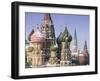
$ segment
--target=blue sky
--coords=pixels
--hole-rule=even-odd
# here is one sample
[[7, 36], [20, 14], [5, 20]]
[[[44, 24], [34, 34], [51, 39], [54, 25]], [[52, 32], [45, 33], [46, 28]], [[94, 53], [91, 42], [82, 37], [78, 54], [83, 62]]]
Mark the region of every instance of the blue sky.
[[[74, 34], [75, 28], [77, 33], [78, 47], [81, 51], [82, 50], [84, 45], [84, 42], [86, 39], [87, 43], [89, 49], [89, 16], [87, 15], [81, 15], [67, 14], [53, 14], [52, 12], [51, 17], [54, 25], [56, 37], [60, 34], [60, 32], [64, 30], [65, 27], [67, 27], [69, 31], [73, 38]], [[34, 27], [35, 30], [37, 26], [41, 25], [43, 19], [44, 13], [37, 13], [29, 12], [25, 12], [25, 28], [26, 36], [25, 34], [26, 40], [29, 34]]]

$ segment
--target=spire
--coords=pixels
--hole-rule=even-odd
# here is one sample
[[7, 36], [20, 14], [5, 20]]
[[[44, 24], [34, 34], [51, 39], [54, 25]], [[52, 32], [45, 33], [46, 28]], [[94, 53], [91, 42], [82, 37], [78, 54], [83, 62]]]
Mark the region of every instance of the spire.
[[87, 47], [87, 41], [85, 39], [84, 50], [83, 48], [83, 53], [85, 56], [85, 65], [89, 65], [89, 53]]
[[44, 16], [43, 20], [46, 21], [48, 21], [52, 23], [52, 21], [50, 13], [45, 13]]
[[77, 37], [76, 30], [75, 28], [74, 37], [75, 42], [76, 40], [76, 46], [77, 44]]
[[87, 49], [87, 41], [85, 39], [84, 49]]
[[71, 45], [71, 51], [74, 52], [78, 52], [78, 48], [77, 39], [76, 28], [74, 34], [74, 35]]
[[74, 36], [74, 40], [78, 41], [77, 40], [76, 30], [75, 28]]
[[49, 13], [45, 13], [44, 16], [44, 20], [51, 20], [51, 17]]

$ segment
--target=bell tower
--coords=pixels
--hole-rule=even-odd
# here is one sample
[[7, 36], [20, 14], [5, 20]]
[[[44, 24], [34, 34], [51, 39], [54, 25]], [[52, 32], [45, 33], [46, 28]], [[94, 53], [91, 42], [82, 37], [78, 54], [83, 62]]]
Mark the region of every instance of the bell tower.
[[84, 48], [83, 49], [83, 53], [85, 57], [85, 64], [88, 65], [89, 65], [89, 54], [87, 46], [87, 41], [85, 40]]

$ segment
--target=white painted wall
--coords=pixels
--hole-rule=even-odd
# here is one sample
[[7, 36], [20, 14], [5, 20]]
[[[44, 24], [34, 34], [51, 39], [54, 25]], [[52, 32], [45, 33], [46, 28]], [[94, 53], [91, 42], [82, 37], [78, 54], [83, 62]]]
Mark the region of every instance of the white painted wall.
[[[10, 78], [11, 60], [11, 2], [15, 0], [1, 0], [0, 3], [0, 81], [12, 81], [14, 80]], [[46, 80], [51, 81], [51, 80], [54, 81], [77, 81], [75, 80], [80, 81], [99, 81], [100, 79], [100, 74], [96, 75], [89, 75], [75, 76], [71, 76], [59, 77], [47, 78], [31, 79], [26, 79], [26, 81], [34, 81], [32, 80], [41, 81], [48, 81]], [[100, 0], [21, 0], [21, 1], [40, 2], [49, 3], [47, 2], [52, 3], [57, 3], [62, 4], [60, 3], [65, 4], [84, 5], [84, 4], [90, 6], [98, 6], [98, 14], [100, 14]], [[100, 62], [100, 61], [99, 57], [100, 58], [99, 52], [100, 54], [100, 49], [98, 52], [98, 62], [99, 62]], [[100, 15], [98, 15], [98, 22], [100, 22]], [[100, 28], [99, 29], [100, 23], [98, 23], [98, 30], [100, 31]], [[98, 48], [100, 48], [100, 42], [98, 42]], [[100, 41], [100, 37], [98, 37], [98, 41]], [[100, 63], [97, 64], [99, 64], [98, 67], [99, 65], [98, 69], [99, 67], [100, 69]], [[98, 31], [98, 36], [100, 33], [100, 32], [99, 32]], [[100, 70], [99, 71], [100, 73]]]

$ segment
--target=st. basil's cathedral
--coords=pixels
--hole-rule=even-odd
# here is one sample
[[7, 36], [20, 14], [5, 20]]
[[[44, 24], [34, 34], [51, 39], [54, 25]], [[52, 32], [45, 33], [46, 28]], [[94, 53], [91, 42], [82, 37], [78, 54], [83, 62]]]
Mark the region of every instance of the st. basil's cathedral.
[[25, 49], [25, 66], [26, 68], [41, 67], [53, 67], [70, 66], [87, 65], [89, 65], [89, 54], [87, 46], [87, 42], [85, 41], [83, 50], [81, 53], [78, 48], [77, 34], [75, 29], [74, 36], [73, 38], [67, 28], [66, 26], [63, 32], [59, 32], [59, 36], [57, 38], [55, 35], [55, 30], [53, 22], [50, 14], [49, 13], [45, 13], [43, 17], [42, 25], [37, 27], [38, 28], [34, 30], [34, 27], [32, 30], [29, 34], [28, 37], [28, 41], [25, 41], [26, 48]]

